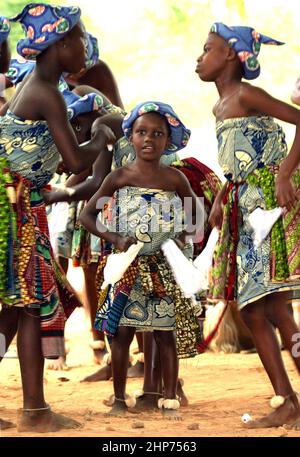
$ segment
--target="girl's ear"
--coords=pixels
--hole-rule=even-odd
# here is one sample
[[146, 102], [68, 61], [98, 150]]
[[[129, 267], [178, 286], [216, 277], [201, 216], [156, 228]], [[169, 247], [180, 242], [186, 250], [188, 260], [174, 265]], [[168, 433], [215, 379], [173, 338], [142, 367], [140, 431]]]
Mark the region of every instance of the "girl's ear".
[[228, 46], [227, 59], [231, 61], [236, 59], [237, 55], [237, 54], [234, 49], [230, 46]]
[[133, 144], [133, 140], [132, 142], [133, 138], [132, 134], [131, 134], [128, 140], [131, 145]]

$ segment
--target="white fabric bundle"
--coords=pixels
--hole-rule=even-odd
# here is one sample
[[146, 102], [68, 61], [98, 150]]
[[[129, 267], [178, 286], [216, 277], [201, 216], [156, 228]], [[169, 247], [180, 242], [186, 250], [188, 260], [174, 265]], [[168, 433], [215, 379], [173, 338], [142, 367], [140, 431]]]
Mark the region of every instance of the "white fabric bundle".
[[209, 272], [211, 268], [212, 264], [213, 256], [215, 248], [219, 238], [219, 231], [215, 226], [211, 232], [205, 248], [198, 257], [194, 260], [194, 264], [199, 271], [202, 279], [203, 289], [208, 289], [209, 281]]
[[162, 245], [162, 249], [173, 271], [177, 283], [180, 287], [185, 297], [189, 298], [201, 290], [206, 290], [208, 287], [208, 276], [212, 263], [212, 259], [216, 243], [217, 243], [219, 235], [219, 230], [215, 227], [211, 233], [206, 246], [202, 253], [196, 258], [194, 262], [188, 260], [173, 240], [168, 240]]
[[162, 244], [162, 250], [173, 271], [175, 278], [176, 282], [180, 287], [186, 298], [190, 298], [198, 291], [202, 288], [202, 284], [200, 280], [199, 272], [194, 265], [193, 262], [186, 258], [184, 254], [173, 240], [170, 239]]
[[48, 217], [48, 221], [50, 240], [53, 251], [55, 256], [59, 255], [58, 254], [58, 237], [59, 233], [64, 232], [66, 229], [69, 213], [69, 203], [65, 202], [59, 202], [52, 205], [50, 214]]
[[278, 219], [283, 213], [283, 208], [277, 207], [271, 210], [264, 210], [258, 207], [249, 215], [248, 219], [253, 231], [252, 237], [254, 242], [254, 247], [257, 249], [260, 245], [263, 242], [270, 232], [273, 226]]
[[101, 288], [104, 289], [110, 284], [113, 285], [120, 280], [143, 246], [145, 244], [139, 241], [137, 243], [130, 246], [126, 252], [116, 253], [111, 254], [108, 256], [106, 265], [103, 272], [104, 276], [104, 281]]

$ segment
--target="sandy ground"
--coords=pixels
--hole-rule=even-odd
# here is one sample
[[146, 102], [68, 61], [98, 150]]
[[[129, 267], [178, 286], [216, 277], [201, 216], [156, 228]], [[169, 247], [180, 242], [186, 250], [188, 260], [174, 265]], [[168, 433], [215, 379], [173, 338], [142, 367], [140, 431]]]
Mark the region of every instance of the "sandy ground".
[[[243, 437], [257, 437], [300, 436], [300, 432], [288, 431], [281, 427], [273, 429], [244, 430], [240, 417], [246, 412], [257, 418], [270, 411], [269, 401], [272, 396], [272, 390], [258, 358], [257, 354], [218, 354], [208, 353], [197, 356], [195, 359], [180, 361], [180, 376], [184, 378], [185, 383], [184, 388], [190, 403], [188, 407], [182, 408], [183, 421], [177, 422], [164, 420], [159, 412], [155, 413], [128, 414], [122, 419], [109, 418], [104, 415], [108, 409], [101, 401], [112, 393], [112, 381], [92, 383], [80, 383], [81, 379], [98, 368], [93, 362], [91, 350], [88, 346], [90, 336], [88, 322], [82, 309], [77, 309], [68, 321], [66, 333], [70, 350], [68, 357], [69, 371], [53, 371], [45, 370], [45, 386], [46, 398], [53, 410], [69, 416], [81, 422], [83, 426], [78, 430], [70, 430], [42, 435], [46, 436], [83, 437], [204, 437], [226, 436]], [[5, 358], [1, 364], [0, 395], [0, 417], [16, 422], [18, 408], [22, 407], [22, 395], [19, 371], [18, 358]], [[300, 380], [288, 355], [284, 353], [285, 362], [295, 390], [300, 391]], [[2, 437], [37, 436], [30, 433], [20, 433], [14, 428], [0, 432]], [[127, 391], [131, 393], [142, 386], [142, 379], [129, 379]], [[81, 280], [79, 276], [71, 281], [78, 286]], [[137, 422], [141, 422], [144, 428], [135, 428]], [[9, 354], [14, 354], [14, 345]]]

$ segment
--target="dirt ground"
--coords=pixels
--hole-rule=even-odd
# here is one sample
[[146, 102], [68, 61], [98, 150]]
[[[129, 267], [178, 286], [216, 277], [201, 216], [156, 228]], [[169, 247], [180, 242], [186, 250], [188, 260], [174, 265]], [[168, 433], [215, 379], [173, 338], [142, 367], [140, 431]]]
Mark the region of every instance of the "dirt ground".
[[[42, 436], [87, 437], [182, 437], [257, 437], [300, 436], [300, 432], [286, 430], [282, 427], [271, 429], [245, 430], [240, 417], [246, 412], [256, 418], [270, 411], [269, 401], [273, 394], [265, 373], [256, 354], [215, 354], [210, 352], [198, 356], [194, 359], [180, 361], [180, 376], [185, 380], [184, 389], [189, 399], [189, 407], [182, 408], [183, 420], [178, 422], [164, 420], [159, 412], [135, 414], [127, 413], [126, 417], [119, 419], [106, 417], [105, 413], [108, 409], [101, 401], [112, 393], [112, 382], [80, 383], [82, 378], [98, 369], [92, 358], [92, 352], [88, 345], [90, 337], [89, 326], [83, 309], [77, 309], [68, 321], [66, 333], [70, 350], [68, 357], [69, 371], [55, 371], [45, 370], [45, 386], [46, 398], [53, 410], [69, 416], [83, 423], [79, 430], [67, 430]], [[17, 410], [22, 406], [22, 395], [18, 363], [18, 359], [13, 357], [15, 349], [13, 345], [7, 357], [1, 362], [0, 395], [0, 417], [17, 423]], [[288, 355], [284, 353], [285, 362], [295, 390], [300, 392], [300, 380]], [[16, 427], [0, 432], [1, 437], [37, 436], [30, 433], [18, 433]], [[127, 393], [132, 393], [137, 389], [142, 387], [142, 379], [128, 379]], [[81, 280], [79, 276], [72, 280], [78, 286]], [[142, 422], [144, 428], [136, 428], [136, 422]]]

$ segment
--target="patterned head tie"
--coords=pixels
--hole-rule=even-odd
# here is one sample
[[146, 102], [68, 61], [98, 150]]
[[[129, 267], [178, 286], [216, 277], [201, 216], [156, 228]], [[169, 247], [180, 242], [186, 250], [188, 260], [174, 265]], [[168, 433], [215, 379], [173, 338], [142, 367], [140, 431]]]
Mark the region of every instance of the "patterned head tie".
[[260, 73], [260, 65], [257, 57], [260, 51], [261, 44], [278, 45], [283, 45], [284, 43], [259, 33], [252, 28], [244, 26], [227, 26], [220, 22], [215, 22], [209, 31], [215, 33], [224, 38], [237, 54], [242, 64], [244, 73], [244, 78], [249, 80], [257, 78]]
[[11, 59], [9, 68], [6, 74], [7, 78], [16, 86], [19, 83], [29, 74], [34, 70], [36, 64], [35, 61], [30, 61], [24, 59], [20, 57], [15, 59]]
[[26, 38], [20, 40], [17, 44], [17, 50], [20, 55], [26, 59], [33, 60], [38, 55], [54, 43], [62, 38], [80, 21], [81, 11], [78, 7], [65, 7], [57, 6], [41, 3], [30, 3], [24, 7], [21, 13], [9, 19], [14, 22], [20, 22], [26, 34]]
[[10, 24], [8, 19], [2, 16], [0, 16], [0, 45], [5, 41], [6, 41], [10, 31]]
[[[36, 65], [36, 61], [26, 60], [21, 57], [15, 59], [11, 59], [9, 68], [5, 76], [12, 82], [14, 86], [22, 82], [24, 78], [34, 70]], [[68, 86], [62, 75], [59, 81], [58, 89], [62, 92], [64, 90], [68, 89]]]
[[104, 105], [104, 101], [102, 97], [98, 94], [94, 93], [87, 94], [81, 97], [75, 93], [68, 90], [64, 90], [62, 94], [65, 100], [67, 107], [67, 111], [68, 117], [70, 121], [76, 118], [77, 116], [95, 111], [101, 112]]
[[90, 68], [91, 67], [97, 63], [99, 59], [99, 51], [98, 42], [97, 38], [87, 32], [86, 33], [85, 39], [86, 47], [86, 57], [87, 55], [86, 62], [86, 68]]
[[159, 114], [166, 119], [166, 120], [171, 132], [171, 140], [166, 149], [164, 154], [170, 154], [183, 148], [187, 145], [191, 134], [191, 131], [184, 126], [170, 105], [155, 101], [147, 101], [139, 104], [130, 112], [126, 115], [123, 121], [122, 127], [126, 138], [129, 139], [131, 135], [133, 125], [137, 118], [149, 112], [154, 112]]

